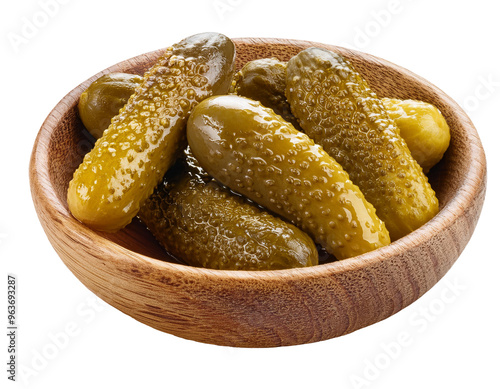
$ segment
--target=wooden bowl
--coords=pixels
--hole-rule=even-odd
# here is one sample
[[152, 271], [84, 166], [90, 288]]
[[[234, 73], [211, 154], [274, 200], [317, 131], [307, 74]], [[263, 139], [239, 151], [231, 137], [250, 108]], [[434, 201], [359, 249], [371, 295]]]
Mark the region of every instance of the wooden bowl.
[[59, 102], [44, 122], [35, 142], [30, 165], [30, 174], [32, 197], [41, 223], [51, 243], [65, 264], [83, 284], [106, 302], [141, 322], [160, 330], [184, 338], [213, 344], [246, 347], [267, 347], [300, 344], [328, 339], [349, 333], [387, 318], [412, 303], [432, 287], [451, 267], [471, 237], [482, 208], [486, 185], [486, 163], [483, 149], [473, 124], [457, 103], [429, 82], [401, 67], [367, 54], [318, 43], [277, 39], [234, 39], [237, 49], [237, 68], [250, 60], [265, 57], [276, 57], [285, 61], [303, 49], [312, 46], [323, 47], [345, 55], [365, 77], [380, 97], [412, 98], [434, 103], [446, 117], [452, 133], [450, 147], [444, 158], [430, 173], [430, 180], [442, 205], [439, 214], [421, 228], [386, 247], [357, 257], [307, 268], [272, 271], [222, 271], [192, 267], [177, 263], [157, 243], [150, 233], [137, 221], [118, 233], [109, 234], [93, 231], [70, 216], [66, 201], [66, 191], [73, 173], [92, 146], [77, 113], [79, 95], [97, 78], [103, 74], [116, 71], [142, 74], [162, 54], [163, 50], [147, 53], [117, 64], [95, 75], [74, 89]]

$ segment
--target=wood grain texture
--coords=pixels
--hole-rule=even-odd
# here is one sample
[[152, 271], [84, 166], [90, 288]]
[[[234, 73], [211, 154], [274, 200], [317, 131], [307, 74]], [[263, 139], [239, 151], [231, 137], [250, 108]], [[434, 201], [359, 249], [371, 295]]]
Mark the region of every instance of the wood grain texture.
[[426, 292], [448, 271], [470, 239], [481, 211], [486, 189], [486, 163], [483, 149], [473, 124], [457, 103], [436, 87], [408, 70], [367, 54], [318, 43], [277, 39], [242, 38], [234, 39], [237, 49], [237, 68], [252, 59], [270, 57], [286, 60], [306, 47], [319, 46], [345, 55], [367, 80], [380, 97], [413, 98], [433, 103], [442, 111], [452, 131], [451, 144], [444, 158], [430, 173], [430, 180], [441, 203], [440, 214], [418, 230], [382, 249], [339, 262], [332, 262], [309, 268], [259, 272], [209, 270], [179, 264], [163, 250], [145, 228], [137, 221], [115, 235], [93, 231], [72, 218], [66, 205], [66, 191], [73, 172], [93, 145], [85, 134], [77, 112], [78, 95], [93, 81], [105, 73], [121, 71], [142, 74], [162, 54], [163, 50], [147, 53], [115, 65], [94, 76], [77, 87], [61, 100], [43, 123], [34, 145], [30, 166], [30, 181], [33, 200], [41, 223], [53, 247], [67, 266], [81, 282], [102, 299], [123, 312], [152, 327], [184, 338], [213, 344], [246, 347], [268, 347], [315, 342], [343, 335], [385, 319], [412, 303]]

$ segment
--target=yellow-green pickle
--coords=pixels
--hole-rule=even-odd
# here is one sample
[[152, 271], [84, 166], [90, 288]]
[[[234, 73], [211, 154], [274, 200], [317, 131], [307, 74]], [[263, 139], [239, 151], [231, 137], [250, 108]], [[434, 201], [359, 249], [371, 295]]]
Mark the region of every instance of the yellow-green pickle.
[[450, 132], [449, 127], [445, 119], [441, 113], [434, 105], [420, 101], [412, 100], [400, 100], [396, 99], [382, 98], [382, 101], [389, 115], [395, 122], [412, 155], [426, 173], [436, 164], [441, 160], [450, 143]]
[[389, 235], [382, 221], [378, 218], [372, 205], [366, 201], [359, 188], [350, 181], [347, 173], [319, 146], [272, 110], [250, 99], [233, 95], [208, 97], [193, 110], [188, 121], [187, 130], [188, 142], [195, 157], [206, 171], [223, 184], [289, 220], [310, 235], [330, 253], [338, 259], [344, 259], [370, 251], [390, 243]]
[[97, 230], [113, 232], [125, 227], [133, 218], [185, 146], [185, 127], [190, 111], [201, 101], [210, 95], [227, 93], [232, 79], [235, 53], [233, 41], [223, 35], [215, 33], [204, 33], [189, 37], [167, 49], [165, 53], [145, 75], [143, 81], [118, 114], [76, 171], [70, 183], [67, 196], [69, 209], [75, 218]]
[[246, 97], [260, 102], [265, 106], [272, 109], [299, 130], [301, 130], [297, 120], [291, 111], [290, 106], [285, 97], [286, 63], [274, 58], [264, 58], [247, 62], [240, 71], [235, 74], [230, 90], [231, 93]]
[[152, 195], [141, 208], [139, 216], [157, 239], [171, 254], [191, 265], [214, 269], [237, 270], [270, 270], [318, 265], [318, 252], [314, 243], [310, 237], [296, 227], [266, 212], [222, 186], [201, 169], [194, 158], [188, 152], [187, 157], [179, 160], [167, 173]]
[[319, 48], [309, 48], [299, 53], [288, 62], [286, 95], [294, 114], [298, 119], [303, 130], [347, 171], [352, 181], [359, 186], [368, 201], [374, 205], [378, 215], [385, 223], [393, 241], [418, 228], [432, 218], [438, 211], [438, 201], [421, 168], [412, 156], [395, 123], [388, 115], [382, 102], [369, 87], [367, 83], [345, 58], [338, 54]]
[[124, 73], [111, 73], [102, 76], [95, 81], [81, 94], [78, 106], [80, 117], [85, 127], [90, 133], [96, 139], [102, 136], [103, 131], [109, 127], [111, 120], [127, 102], [130, 97], [143, 80], [142, 76]]

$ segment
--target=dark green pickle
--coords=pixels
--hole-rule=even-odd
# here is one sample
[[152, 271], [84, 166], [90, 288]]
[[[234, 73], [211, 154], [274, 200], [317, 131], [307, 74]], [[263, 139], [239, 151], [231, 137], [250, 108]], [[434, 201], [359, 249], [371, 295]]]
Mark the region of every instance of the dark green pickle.
[[113, 232], [125, 227], [132, 219], [185, 147], [185, 126], [191, 110], [201, 101], [210, 95], [227, 93], [233, 76], [235, 52], [233, 41], [221, 34], [211, 33], [193, 35], [166, 49], [165, 53], [145, 75], [143, 81], [101, 137], [76, 171], [69, 185], [67, 198], [69, 208], [74, 217], [90, 227], [99, 230]]
[[291, 123], [299, 130], [301, 129], [297, 120], [291, 111], [290, 106], [285, 97], [286, 63], [274, 58], [264, 58], [247, 62], [240, 71], [235, 74], [230, 90], [230, 93], [249, 98], [258, 101], [265, 106], [272, 109], [277, 114], [281, 116], [287, 121]]
[[374, 205], [378, 215], [385, 223], [393, 241], [399, 239], [421, 226], [437, 214], [439, 208], [436, 196], [421, 168], [412, 156], [395, 123], [389, 116], [382, 102], [370, 88], [366, 82], [347, 60], [340, 55], [320, 48], [308, 48], [288, 61], [286, 95], [294, 114], [298, 119], [305, 133], [341, 164], [348, 173], [352, 181], [359, 186], [368, 201]]
[[253, 100], [234, 95], [208, 97], [193, 110], [188, 121], [187, 130], [188, 142], [194, 155], [204, 169], [221, 183], [290, 221], [306, 232], [338, 259], [345, 259], [390, 244], [389, 235], [382, 221], [378, 218], [372, 205], [366, 201], [359, 188], [350, 181], [348, 175], [338, 163], [308, 137], [299, 131], [272, 110]]
[[123, 73], [110, 73], [100, 77], [96, 80], [81, 94], [78, 106], [80, 117], [85, 127], [96, 140], [101, 137], [104, 131], [111, 124], [111, 120], [127, 102], [130, 97], [138, 86], [142, 83], [143, 77], [138, 75]]
[[141, 208], [139, 216], [164, 248], [179, 259], [190, 265], [214, 269], [237, 270], [272, 270], [318, 265], [318, 252], [314, 243], [310, 237], [296, 227], [262, 210], [218, 183], [202, 169], [188, 152], [186, 158], [182, 158], [168, 171], [163, 180]]

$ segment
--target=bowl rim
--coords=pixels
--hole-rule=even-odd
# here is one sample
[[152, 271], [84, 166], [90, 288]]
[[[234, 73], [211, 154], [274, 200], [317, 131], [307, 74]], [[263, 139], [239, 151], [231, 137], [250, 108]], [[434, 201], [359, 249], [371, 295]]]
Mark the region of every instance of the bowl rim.
[[363, 269], [407, 250], [416, 248], [429, 239], [438, 231], [452, 225], [456, 219], [466, 212], [466, 205], [471, 203], [481, 190], [481, 185], [470, 185], [475, 182], [486, 179], [486, 159], [478, 134], [471, 120], [459, 105], [445, 93], [424, 78], [398, 65], [370, 54], [338, 46], [309, 41], [275, 38], [249, 38], [232, 38], [235, 44], [267, 45], [271, 43], [285, 45], [322, 47], [339, 52], [347, 56], [359, 56], [368, 61], [391, 68], [397, 72], [402, 73], [436, 92], [460, 119], [459, 121], [467, 130], [468, 140], [467, 149], [469, 150], [471, 163], [463, 174], [463, 181], [455, 194], [436, 216], [418, 229], [386, 246], [370, 252], [343, 260], [325, 263], [310, 267], [274, 270], [227, 270], [209, 269], [168, 262], [133, 251], [100, 235], [71, 216], [70, 212], [59, 199], [49, 175], [49, 147], [52, 133], [63, 114], [77, 104], [80, 95], [89, 84], [103, 74], [120, 71], [127, 64], [148, 58], [155, 59], [165, 50], [164, 48], [141, 54], [115, 64], [90, 77], [73, 89], [61, 99], [48, 115], [37, 134], [30, 160], [30, 185], [34, 204], [51, 204], [51, 206], [43, 206], [42, 212], [50, 213], [53, 220], [57, 220], [68, 237], [77, 241], [88, 239], [107, 252], [106, 260], [148, 267], [164, 272], [173, 272], [185, 277], [218, 280], [241, 280], [250, 279], [268, 282], [315, 278]]

